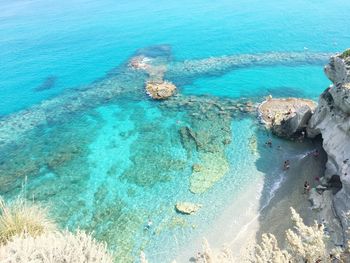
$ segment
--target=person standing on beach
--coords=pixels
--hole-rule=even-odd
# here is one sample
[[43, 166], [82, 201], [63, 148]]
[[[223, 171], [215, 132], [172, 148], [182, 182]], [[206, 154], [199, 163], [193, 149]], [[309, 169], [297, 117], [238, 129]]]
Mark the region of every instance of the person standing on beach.
[[290, 161], [288, 160], [287, 159], [284, 163], [283, 170], [285, 171], [289, 169], [290, 167]]
[[304, 194], [308, 193], [310, 190], [310, 185], [307, 180], [306, 182], [305, 180], [304, 185]]
[[320, 154], [318, 150], [315, 150], [313, 154], [314, 157], [317, 158], [318, 158], [319, 154]]

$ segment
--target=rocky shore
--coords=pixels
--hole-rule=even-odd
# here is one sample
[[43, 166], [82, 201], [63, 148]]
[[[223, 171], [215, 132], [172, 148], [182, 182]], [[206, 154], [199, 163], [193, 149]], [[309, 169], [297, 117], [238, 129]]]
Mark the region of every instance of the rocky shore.
[[[293, 164], [284, 171], [285, 177], [267, 205], [263, 206], [250, 198], [257, 189], [253, 186], [246, 188], [239, 198], [231, 203], [207, 233], [203, 233], [206, 238], [203, 247], [203, 255], [210, 256], [213, 262], [255, 262], [254, 251], [263, 233], [272, 233], [282, 248], [286, 246], [286, 229], [293, 229], [293, 224], [290, 218], [290, 207], [294, 207], [307, 225], [311, 225], [315, 222], [324, 229], [324, 235], [330, 237], [325, 240], [325, 257], [335, 250], [342, 251], [342, 261], [336, 259], [330, 262], [350, 262], [349, 247], [350, 175], [350, 49], [342, 53], [331, 57], [329, 63], [325, 68], [325, 74], [334, 83], [321, 94], [318, 104], [310, 100], [295, 98], [267, 98], [257, 109], [261, 122], [277, 136], [294, 141], [299, 145], [310, 144], [311, 149], [300, 156], [288, 156]], [[191, 252], [186, 251], [178, 258], [181, 262], [187, 258]], [[198, 239], [196, 247], [192, 247], [192, 252], [200, 249]], [[243, 204], [249, 200], [250, 207], [247, 211]], [[274, 141], [270, 138], [270, 147], [274, 148]], [[208, 242], [212, 244], [215, 248], [209, 248]], [[240, 223], [237, 225], [232, 223], [233, 220]], [[305, 181], [309, 185], [305, 189]], [[199, 260], [194, 262], [208, 262]], [[277, 260], [272, 262], [286, 262]]]
[[[316, 214], [312, 218], [323, 219], [328, 220], [330, 227], [333, 231], [331, 235], [333, 246], [340, 246], [345, 247], [348, 243], [350, 239], [350, 234], [348, 230], [350, 226], [347, 214], [350, 210], [350, 51], [348, 50], [330, 58], [330, 62], [325, 67], [325, 75], [334, 83], [321, 94], [317, 107], [314, 102], [302, 99], [293, 98], [283, 99], [268, 99], [260, 105], [259, 110], [262, 121], [271, 129], [273, 133], [279, 136], [290, 139], [300, 138], [301, 139], [307, 138], [314, 139], [318, 138], [322, 139], [322, 145], [326, 155], [326, 166], [325, 171], [308, 194], [308, 198], [311, 203], [311, 207]], [[308, 221], [310, 217], [299, 208], [304, 217]], [[275, 232], [269, 226], [271, 232]]]
[[324, 185], [335, 188], [332, 198], [335, 212], [339, 218], [343, 227], [344, 242], [350, 241], [350, 234], [348, 230], [350, 225], [345, 214], [350, 211], [350, 49], [340, 54], [331, 57], [329, 64], [325, 68], [326, 76], [334, 83], [322, 93], [320, 97], [318, 106], [310, 119], [307, 132], [309, 137], [314, 138], [321, 135], [323, 140], [323, 147], [327, 154], [328, 158], [326, 167]]

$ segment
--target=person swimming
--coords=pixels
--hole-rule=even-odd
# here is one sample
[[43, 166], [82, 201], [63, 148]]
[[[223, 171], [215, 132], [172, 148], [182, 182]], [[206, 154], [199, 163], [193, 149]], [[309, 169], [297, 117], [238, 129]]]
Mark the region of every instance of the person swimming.
[[148, 219], [148, 221], [145, 227], [145, 230], [148, 230], [152, 227], [153, 223], [151, 220], [152, 219]]
[[269, 140], [265, 143], [267, 147], [268, 145], [271, 149], [272, 145], [272, 140], [271, 139], [267, 139]]

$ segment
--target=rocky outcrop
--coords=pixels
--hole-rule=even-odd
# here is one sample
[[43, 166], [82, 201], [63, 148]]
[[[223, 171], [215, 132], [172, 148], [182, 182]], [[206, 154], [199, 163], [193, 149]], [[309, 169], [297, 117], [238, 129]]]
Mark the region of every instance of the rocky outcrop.
[[176, 89], [176, 86], [170, 82], [164, 81], [160, 82], [150, 81], [146, 83], [146, 90], [148, 95], [154, 99], [160, 100], [161, 99], [165, 99], [171, 96], [175, 93]]
[[[349, 50], [341, 54], [331, 57], [329, 64], [325, 68], [325, 72], [327, 76], [333, 83], [330, 87], [325, 90], [320, 97], [318, 106], [315, 111], [309, 122], [308, 130], [308, 136], [312, 138], [321, 135], [323, 139], [323, 149], [327, 152], [328, 158], [325, 175], [328, 180], [334, 179], [334, 177], [340, 178], [342, 186], [341, 190], [336, 193], [333, 199], [334, 203], [334, 208], [342, 223], [344, 231], [349, 225], [344, 214], [350, 210], [350, 82], [350, 54]], [[343, 234], [346, 235], [346, 230]]]
[[305, 131], [309, 120], [311, 117], [313, 112], [316, 107], [316, 103], [310, 100], [300, 99], [296, 98], [278, 99], [274, 99], [270, 98], [265, 101], [259, 106], [259, 111], [261, 118], [265, 124], [271, 128], [272, 132], [278, 136], [288, 138], [295, 138], [301, 135], [302, 132]]
[[196, 204], [188, 202], [178, 202], [175, 206], [176, 211], [183, 214], [192, 214], [198, 211], [202, 206], [203, 205], [197, 204]]
[[329, 64], [325, 66], [325, 72], [328, 77], [332, 82], [336, 84], [341, 83], [349, 83], [350, 81], [350, 67], [349, 63], [350, 59], [350, 49], [347, 50], [341, 54], [335, 56], [331, 56]]

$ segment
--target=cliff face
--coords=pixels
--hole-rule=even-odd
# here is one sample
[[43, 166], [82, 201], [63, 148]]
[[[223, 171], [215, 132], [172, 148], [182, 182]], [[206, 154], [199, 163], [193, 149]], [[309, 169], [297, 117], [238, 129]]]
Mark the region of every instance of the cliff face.
[[319, 103], [314, 113], [309, 122], [308, 129], [308, 136], [312, 138], [320, 134], [323, 139], [323, 147], [328, 155], [327, 167], [325, 175], [327, 179], [340, 178], [342, 185], [341, 190], [334, 195], [334, 208], [342, 223], [343, 229], [347, 229], [349, 225], [345, 218], [344, 213], [350, 211], [350, 49], [341, 54], [331, 57], [329, 64], [325, 68], [325, 72], [327, 76], [333, 83], [330, 87], [325, 90], [320, 96]]

